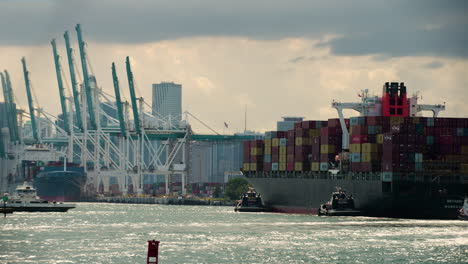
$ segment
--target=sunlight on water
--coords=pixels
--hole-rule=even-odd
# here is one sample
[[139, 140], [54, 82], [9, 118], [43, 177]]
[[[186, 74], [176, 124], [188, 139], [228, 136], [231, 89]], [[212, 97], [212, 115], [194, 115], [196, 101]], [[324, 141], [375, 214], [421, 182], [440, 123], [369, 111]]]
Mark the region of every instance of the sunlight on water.
[[106, 204], [79, 203], [77, 208], [67, 213], [14, 213], [1, 220], [0, 249], [0, 263], [145, 263], [148, 239], [160, 240], [160, 263], [419, 263], [423, 262], [452, 263], [463, 263], [468, 257], [468, 222], [456, 221], [392, 219], [357, 217], [338, 217], [330, 218], [307, 215], [295, 215], [264, 213], [236, 213], [229, 207]]

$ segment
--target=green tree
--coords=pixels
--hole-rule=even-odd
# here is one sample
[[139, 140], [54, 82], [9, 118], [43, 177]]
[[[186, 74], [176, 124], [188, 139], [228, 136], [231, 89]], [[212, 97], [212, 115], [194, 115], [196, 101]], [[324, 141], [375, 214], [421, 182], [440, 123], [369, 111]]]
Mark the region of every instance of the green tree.
[[220, 198], [221, 196], [221, 188], [218, 186], [217, 185], [213, 193], [213, 198]]
[[245, 178], [236, 178], [228, 181], [226, 188], [225, 195], [225, 197], [231, 200], [236, 200], [240, 198], [242, 194], [246, 192], [248, 189], [248, 187], [252, 187], [251, 186]]

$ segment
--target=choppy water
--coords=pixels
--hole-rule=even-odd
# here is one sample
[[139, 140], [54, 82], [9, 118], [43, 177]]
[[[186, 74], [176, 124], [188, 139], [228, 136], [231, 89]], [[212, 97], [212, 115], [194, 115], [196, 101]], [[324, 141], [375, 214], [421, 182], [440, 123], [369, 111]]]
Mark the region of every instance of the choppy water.
[[147, 205], [108, 204], [78, 203], [77, 208], [67, 213], [16, 213], [0, 219], [0, 263], [146, 263], [147, 240], [153, 239], [160, 240], [160, 263], [422, 263], [468, 263], [468, 222], [456, 221], [388, 219], [383, 218], [345, 217], [330, 218], [305, 215], [295, 215], [264, 213], [236, 213], [229, 207]]

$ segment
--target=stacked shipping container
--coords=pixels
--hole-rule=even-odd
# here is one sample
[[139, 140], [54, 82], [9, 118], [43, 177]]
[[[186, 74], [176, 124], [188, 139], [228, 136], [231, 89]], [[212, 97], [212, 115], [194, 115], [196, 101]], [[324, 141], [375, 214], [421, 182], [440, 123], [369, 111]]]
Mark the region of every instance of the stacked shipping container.
[[[345, 121], [350, 133], [349, 157], [350, 171], [357, 172], [383, 172], [388, 178], [394, 172], [400, 173], [437, 171], [442, 172], [455, 172], [468, 173], [468, 118], [441, 118], [368, 116], [351, 118]], [[244, 143], [244, 171], [327, 171], [331, 165], [336, 164], [337, 157], [342, 151], [342, 132], [339, 119], [330, 119], [326, 121], [302, 121], [295, 124], [294, 129], [286, 132], [274, 131], [266, 133], [265, 140], [248, 141]]]

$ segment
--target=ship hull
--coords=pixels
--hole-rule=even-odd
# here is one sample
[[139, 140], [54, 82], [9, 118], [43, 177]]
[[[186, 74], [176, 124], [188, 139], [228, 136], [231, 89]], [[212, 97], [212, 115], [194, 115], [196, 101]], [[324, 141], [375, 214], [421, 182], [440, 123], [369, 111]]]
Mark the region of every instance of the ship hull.
[[84, 174], [80, 172], [70, 171], [52, 171], [48, 172], [43, 172], [38, 174], [35, 179], [34, 182], [37, 191], [37, 195], [44, 200], [60, 202], [69, 202], [80, 201], [82, 194], [82, 190], [85, 182], [85, 178]]
[[377, 174], [367, 175], [356, 177], [347, 176], [342, 179], [335, 179], [324, 174], [279, 174], [273, 175], [268, 173], [259, 175], [247, 174], [247, 179], [262, 197], [265, 206], [273, 211], [286, 213], [317, 214], [319, 206], [329, 200], [331, 192], [335, 191], [337, 187], [344, 189], [348, 194], [353, 195], [356, 209], [362, 211], [364, 216], [429, 219], [457, 219], [457, 210], [463, 205], [463, 198], [468, 192], [468, 184], [453, 183], [395, 182], [383, 182]]

